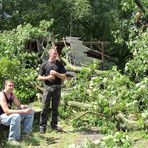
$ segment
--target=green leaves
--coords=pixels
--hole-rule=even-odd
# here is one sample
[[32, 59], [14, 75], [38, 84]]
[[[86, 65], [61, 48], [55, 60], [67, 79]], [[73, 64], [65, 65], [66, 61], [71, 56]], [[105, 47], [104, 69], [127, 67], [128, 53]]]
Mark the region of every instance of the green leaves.
[[[15, 73], [19, 72], [20, 66], [20, 62], [15, 58], [5, 57], [1, 57], [0, 62], [0, 79], [1, 83], [0, 84], [2, 84], [3, 84], [4, 80], [7, 79], [13, 79], [13, 77], [17, 74]], [[3, 86], [1, 85], [1, 89]]]
[[[147, 98], [148, 96], [147, 91], [148, 85], [146, 77], [141, 83], [136, 83], [132, 82], [128, 76], [121, 74], [115, 66], [112, 70], [108, 71], [97, 74], [93, 73], [93, 71], [86, 71], [88, 72], [83, 71], [77, 75], [76, 79], [69, 80], [68, 83], [70, 83], [67, 88], [71, 87], [71, 90], [63, 94], [61, 98], [67, 102], [72, 100], [80, 102], [84, 104], [91, 104], [93, 107], [88, 108], [88, 112], [100, 113], [105, 116], [98, 116], [94, 114], [90, 115], [91, 114], [86, 114], [78, 120], [72, 122], [73, 126], [80, 129], [85, 127], [94, 126], [99, 126], [100, 131], [105, 134], [114, 133], [117, 129], [118, 125], [117, 120], [115, 117], [120, 111], [127, 117], [132, 114], [138, 117], [138, 122], [142, 128], [144, 124], [143, 119], [140, 114], [146, 111], [148, 106]], [[113, 136], [109, 139], [104, 141], [106, 146], [124, 146], [122, 147], [130, 146], [132, 143], [131, 139], [122, 133], [118, 133], [117, 135]], [[84, 112], [83, 108], [77, 109], [73, 108], [69, 108], [66, 110], [68, 117], [73, 118], [80, 113]], [[71, 114], [69, 110], [72, 110]]]
[[139, 34], [140, 35], [133, 39], [131, 39], [131, 40], [128, 45], [129, 45], [129, 47], [133, 54], [133, 59], [131, 60], [126, 64], [125, 71], [134, 81], [139, 82], [145, 77], [146, 77], [148, 70], [148, 41], [147, 42], [148, 35], [147, 30], [146, 32]]
[[39, 59], [39, 53], [33, 52], [28, 50], [26, 44], [32, 40], [37, 40], [37, 39], [43, 42], [47, 42], [47, 46], [49, 45], [51, 41], [51, 37], [52, 33], [49, 30], [52, 24], [52, 21], [43, 21], [40, 23], [40, 27], [34, 27], [30, 24], [19, 25], [17, 28], [11, 31], [7, 31], [3, 32], [0, 33], [0, 71], [0, 86], [2, 89], [4, 80], [9, 79], [13, 79], [15, 83], [16, 88], [15, 89], [17, 97], [21, 99], [24, 103], [31, 101], [36, 97], [36, 93], [37, 91], [35, 87], [37, 74], [37, 70], [39, 63], [40, 60], [41, 62], [41, 59]]

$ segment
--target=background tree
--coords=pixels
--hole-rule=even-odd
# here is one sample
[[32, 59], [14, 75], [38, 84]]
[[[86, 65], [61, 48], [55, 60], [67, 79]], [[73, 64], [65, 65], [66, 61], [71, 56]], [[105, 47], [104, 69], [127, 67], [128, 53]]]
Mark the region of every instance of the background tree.
[[[52, 21], [49, 22], [45, 21], [41, 21], [39, 26], [37, 27], [33, 27], [33, 26], [29, 24], [23, 25], [19, 25], [17, 28], [10, 31], [5, 31], [1, 33], [0, 34], [0, 64], [1, 62], [0, 69], [0, 89], [1, 87], [2, 89], [4, 80], [9, 79], [13, 79], [16, 85], [16, 95], [24, 102], [28, 102], [33, 101], [36, 95], [37, 91], [35, 87], [37, 82], [36, 80], [37, 72], [38, 65], [41, 64], [42, 57], [40, 52], [36, 53], [36, 52], [29, 51], [26, 47], [26, 45], [29, 41], [34, 39], [43, 41], [41, 42], [42, 50], [43, 48], [45, 53], [51, 44], [52, 32], [48, 31], [52, 25]], [[46, 42], [46, 46], [42, 46], [44, 42]]]
[[[136, 13], [140, 11], [134, 1], [128, 0], [111, 0], [113, 1], [105, 0], [45, 0], [25, 0], [0, 0], [0, 30], [0, 87], [3, 88], [3, 81], [9, 78], [14, 79], [16, 86], [16, 94], [24, 102], [29, 102], [36, 98], [36, 94], [38, 91], [35, 86], [43, 86], [36, 79], [38, 68], [42, 61], [47, 57], [45, 56], [48, 48], [54, 39], [60, 39], [66, 36], [80, 36], [83, 40], [96, 41], [100, 40], [101, 41], [107, 40], [111, 42], [110, 47], [106, 51], [108, 55], [117, 59], [116, 62], [117, 66], [105, 71], [99, 71], [95, 62], [85, 67], [74, 67], [77, 72], [77, 76], [65, 83], [65, 90], [62, 97], [64, 104], [60, 109], [61, 116], [64, 121], [67, 119], [73, 124], [73, 127], [82, 128], [93, 126], [98, 126], [102, 134], [110, 134], [111, 136], [104, 147], [108, 147], [109, 143], [113, 147], [129, 147], [131, 144], [127, 138], [127, 133], [118, 132], [119, 130], [137, 130], [147, 128], [148, 110], [147, 112], [148, 104], [148, 94], [147, 90], [148, 86], [148, 81], [147, 76], [148, 70], [147, 61], [148, 57], [147, 46], [147, 27], [144, 31], [141, 25], [137, 27], [136, 17]], [[32, 40], [39, 41], [42, 51], [36, 52], [28, 50], [27, 43]], [[147, 6], [148, 2], [143, 0], [143, 4]], [[73, 71], [73, 66], [69, 66]], [[130, 119], [131, 116], [135, 118]], [[119, 134], [113, 134], [117, 132]]]

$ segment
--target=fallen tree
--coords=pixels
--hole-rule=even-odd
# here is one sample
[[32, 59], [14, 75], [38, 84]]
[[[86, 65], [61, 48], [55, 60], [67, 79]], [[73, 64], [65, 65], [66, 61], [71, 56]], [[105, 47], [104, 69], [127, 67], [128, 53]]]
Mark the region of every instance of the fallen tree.
[[146, 128], [148, 128], [148, 120], [143, 118], [143, 123], [140, 122], [142, 121], [137, 120], [139, 121], [130, 120], [126, 118], [123, 114], [124, 113], [119, 112], [116, 116], [117, 121], [119, 122], [120, 128], [120, 129], [127, 130], [140, 130]]
[[84, 71], [82, 70], [90, 72], [91, 71], [92, 71], [99, 75], [101, 74], [102, 75], [106, 74], [108, 72], [104, 71], [103, 71], [95, 69], [88, 68], [83, 66], [79, 67], [80, 66], [75, 66], [70, 63], [69, 62], [66, 58], [62, 57], [61, 58], [61, 59], [65, 64], [66, 69], [72, 71], [77, 72]]
[[[115, 118], [114, 121], [118, 121], [118, 127], [119, 125], [118, 129], [123, 130], [139, 130], [143, 129], [148, 128], [148, 113], [142, 113], [143, 119], [142, 117], [143, 121], [142, 123], [141, 120], [136, 119], [136, 121], [134, 120], [130, 120], [124, 116], [125, 115], [121, 112], [117, 113], [114, 117]], [[62, 100], [60, 101], [61, 105], [66, 106], [68, 106], [79, 109], [86, 111], [84, 112], [80, 115], [79, 115], [73, 119], [72, 120], [72, 121], [80, 119], [86, 115], [91, 114], [91, 115], [95, 115], [99, 116], [104, 117], [113, 121], [114, 120], [110, 118], [112, 117], [106, 115], [106, 114], [98, 112], [97, 111], [96, 109], [100, 107], [98, 107], [92, 103], [90, 104], [82, 102], [74, 101], [70, 101], [66, 102]], [[42, 95], [43, 94], [38, 94], [37, 95], [37, 96], [41, 97], [37, 99], [41, 99]], [[88, 111], [91, 110], [90, 109], [95, 111]]]
[[[95, 105], [98, 104], [94, 102], [86, 103], [86, 102], [70, 101], [72, 100], [64, 101], [62, 99], [61, 104], [63, 106], [69, 106], [73, 108], [77, 108], [77, 109], [82, 111], [83, 109], [83, 112], [71, 120], [73, 121], [78, 120], [85, 116], [86, 116], [89, 114], [94, 115], [100, 117], [100, 116], [104, 117], [108, 120], [110, 120], [113, 122], [118, 122], [118, 127], [116, 128], [123, 130], [137, 130], [144, 129], [148, 127], [148, 122], [147, 117], [148, 119], [148, 114], [146, 113], [142, 113], [144, 114], [144, 118], [142, 115], [139, 119], [127, 119], [123, 112], [119, 112], [120, 110], [115, 112], [111, 115], [105, 114], [104, 112], [100, 112], [100, 110], [98, 110], [99, 106]], [[124, 86], [126, 85], [130, 85], [130, 82], [127, 83], [127, 82], [126, 78], [119, 73], [113, 71], [112, 73], [106, 71], [102, 71], [95, 69], [90, 68], [82, 66], [80, 67], [70, 64], [66, 58], [62, 57], [61, 58], [61, 59], [65, 64], [66, 69], [70, 71], [76, 72], [80, 73], [78, 72], [84, 71], [92, 74], [92, 72], [95, 73], [96, 79], [99, 75], [101, 77], [102, 75], [102, 79], [105, 78], [103, 83], [107, 83], [106, 87], [108, 84], [109, 86], [108, 81], [111, 81], [111, 84], [115, 82], [113, 81], [117, 79], [118, 79], [119, 84], [121, 83], [124, 89], [128, 89]], [[96, 87], [98, 86], [98, 83], [96, 81], [92, 87], [91, 85], [90, 93], [94, 91], [94, 86], [96, 90], [100, 88]], [[36, 87], [39, 91], [41, 93], [43, 92], [43, 88], [39, 86], [36, 86]], [[112, 101], [115, 101], [117, 105], [118, 102], [116, 102], [118, 99], [116, 98], [117, 100], [107, 100], [109, 103], [110, 104], [112, 105]], [[40, 99], [41, 101], [42, 96], [41, 94], [37, 94], [39, 100]], [[122, 92], [121, 92], [120, 96], [121, 98], [123, 94], [125, 97], [124, 91], [122, 95]], [[111, 109], [111, 106], [107, 106], [105, 107], [107, 108]], [[107, 74], [108, 76], [110, 73], [109, 79], [106, 78]], [[122, 91], [117, 89], [116, 92], [120, 91]], [[75, 98], [74, 100], [79, 100]], [[114, 93], [114, 89], [113, 87], [113, 91]], [[95, 96], [93, 97], [97, 97], [99, 96]], [[106, 98], [102, 98], [103, 100]], [[124, 81], [121, 80], [124, 79]], [[83, 90], [86, 91], [86, 89]], [[118, 95], [117, 97], [119, 97]], [[119, 86], [120, 88], [120, 85]]]

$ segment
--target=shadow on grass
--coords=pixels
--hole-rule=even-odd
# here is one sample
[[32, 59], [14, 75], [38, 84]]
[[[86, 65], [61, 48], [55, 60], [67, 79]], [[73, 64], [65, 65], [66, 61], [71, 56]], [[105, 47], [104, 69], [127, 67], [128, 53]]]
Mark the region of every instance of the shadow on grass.
[[22, 141], [24, 143], [26, 144], [24, 145], [37, 146], [42, 146], [43, 144], [47, 145], [51, 145], [57, 143], [58, 139], [51, 136], [50, 132], [49, 131], [44, 134], [40, 134], [39, 131], [39, 124], [38, 122], [34, 122], [33, 126], [33, 130], [31, 135], [27, 138]]
[[73, 133], [77, 132], [82, 133], [85, 135], [86, 135], [89, 134], [87, 135], [92, 134], [101, 134], [99, 128], [94, 127], [96, 128], [83, 127], [81, 127], [81, 128], [75, 129], [74, 128]]
[[2, 147], [5, 148], [23, 148], [30, 147], [34, 147], [38, 146], [36, 147], [40, 146], [38, 147], [44, 146], [48, 146], [54, 144], [56, 144], [58, 139], [51, 137], [49, 138], [43, 135], [39, 136], [36, 136], [38, 137], [32, 135], [32, 137], [30, 138], [22, 139], [24, 140], [20, 141], [20, 145], [14, 145], [11, 143], [7, 143]]
[[44, 144], [47, 145], [51, 145], [57, 143], [57, 141], [58, 139], [53, 137], [49, 137], [45, 134], [46, 135], [35, 134], [31, 137], [23, 140], [22, 142], [26, 144], [24, 145], [27, 145], [30, 146], [28, 145], [33, 146], [40, 146]]

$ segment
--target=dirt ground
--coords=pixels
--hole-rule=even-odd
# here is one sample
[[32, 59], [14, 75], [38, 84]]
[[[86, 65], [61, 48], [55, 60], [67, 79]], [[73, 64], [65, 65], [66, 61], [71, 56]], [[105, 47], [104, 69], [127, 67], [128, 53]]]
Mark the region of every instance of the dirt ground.
[[[51, 148], [87, 148], [85, 147], [86, 141], [90, 141], [95, 144], [96, 144], [100, 143], [101, 139], [105, 136], [100, 133], [99, 129], [95, 128], [90, 128], [92, 129], [85, 129], [81, 131], [66, 130], [65, 132], [59, 133], [55, 133], [55, 136], [53, 133], [53, 137], [57, 140], [54, 141], [56, 142], [52, 144], [48, 147]], [[148, 148], [148, 141], [147, 139], [143, 140], [145, 139], [140, 139], [136, 141], [136, 143], [130, 148]]]
[[103, 137], [102, 133], [101, 135], [98, 129], [87, 129], [86, 131], [86, 129], [83, 131], [75, 131], [65, 130], [65, 132], [63, 132], [52, 134], [53, 138], [56, 138], [55, 143], [51, 144], [50, 147], [51, 148], [77, 148], [84, 147], [85, 144], [88, 140], [92, 142], [92, 143], [96, 143], [100, 142], [102, 137]]

